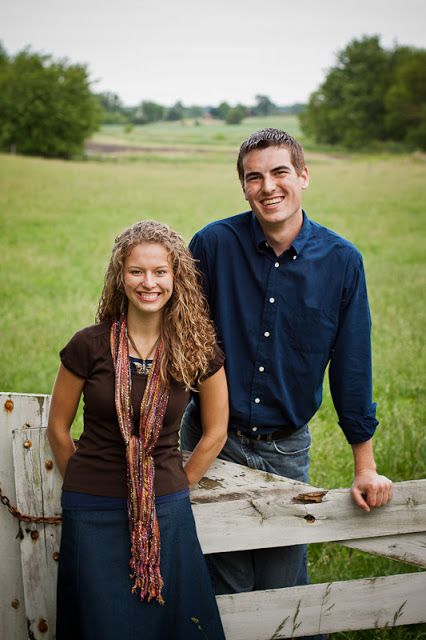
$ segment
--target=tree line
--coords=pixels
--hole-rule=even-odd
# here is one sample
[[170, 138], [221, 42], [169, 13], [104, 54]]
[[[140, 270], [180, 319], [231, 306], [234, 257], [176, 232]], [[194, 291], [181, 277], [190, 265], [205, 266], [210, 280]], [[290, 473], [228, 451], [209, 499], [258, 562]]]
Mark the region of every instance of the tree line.
[[388, 50], [381, 46], [379, 35], [352, 40], [337, 56], [337, 64], [329, 70], [323, 83], [310, 97], [307, 107], [299, 117], [303, 132], [317, 143], [340, 144], [349, 149], [357, 149], [377, 143], [394, 142], [413, 148], [426, 150], [426, 50], [405, 46], [396, 46]]
[[123, 125], [130, 128], [135, 125], [143, 125], [159, 121], [174, 121], [192, 118], [197, 122], [202, 118], [209, 117], [223, 120], [228, 124], [239, 124], [245, 116], [266, 116], [285, 111], [296, 113], [300, 110], [300, 104], [282, 108], [276, 105], [266, 96], [257, 94], [255, 106], [234, 105], [224, 102], [215, 107], [194, 106], [186, 107], [179, 101], [169, 108], [152, 101], [142, 101], [138, 106], [126, 107], [117, 94], [110, 92], [94, 94], [92, 90], [88, 70], [85, 65], [73, 64], [66, 59], [56, 60], [49, 55], [36, 53], [27, 48], [13, 56], [9, 56], [0, 42], [0, 151], [48, 157], [69, 158], [81, 156], [84, 150], [84, 143], [103, 123]]
[[323, 83], [311, 95], [307, 105], [299, 104], [283, 107], [275, 105], [267, 95], [257, 94], [254, 105], [231, 105], [225, 101], [216, 106], [184, 106], [180, 100], [170, 107], [146, 100], [133, 107], [125, 106], [117, 94], [110, 92], [93, 94], [88, 69], [84, 65], [72, 64], [65, 59], [59, 60], [26, 49], [10, 57], [0, 43], [0, 151], [49, 157], [70, 158], [82, 155], [85, 140], [97, 130], [102, 123], [119, 124], [130, 127], [161, 121], [177, 121], [192, 118], [196, 123], [207, 117], [223, 121], [228, 124], [238, 124], [247, 116], [269, 116], [281, 113], [298, 114], [303, 132], [307, 138], [321, 144], [338, 144], [350, 149], [357, 149], [383, 143], [396, 143], [405, 148], [426, 150], [426, 50], [407, 46], [396, 46], [388, 50], [381, 46], [379, 35], [352, 40], [337, 56], [336, 65], [329, 70]]
[[245, 117], [267, 116], [282, 113], [299, 114], [305, 105], [296, 104], [285, 107], [279, 106], [272, 102], [268, 96], [259, 94], [255, 96], [255, 105], [249, 106], [239, 103], [233, 106], [224, 100], [217, 106], [202, 106], [198, 105], [186, 106], [180, 101], [169, 107], [153, 101], [143, 101], [136, 106], [131, 107], [125, 106], [118, 95], [112, 92], [104, 92], [96, 95], [103, 110], [102, 120], [104, 124], [143, 125], [161, 121], [175, 121], [191, 119], [197, 121], [207, 117], [222, 120], [227, 124], [240, 124]]

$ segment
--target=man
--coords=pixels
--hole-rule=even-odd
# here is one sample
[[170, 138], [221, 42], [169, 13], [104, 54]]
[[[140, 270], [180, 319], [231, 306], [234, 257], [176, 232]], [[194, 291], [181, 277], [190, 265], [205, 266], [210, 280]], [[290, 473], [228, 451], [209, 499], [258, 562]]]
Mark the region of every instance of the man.
[[[241, 145], [237, 166], [243, 191], [251, 211], [209, 224], [194, 236], [190, 248], [202, 274], [207, 299], [225, 352], [230, 398], [229, 436], [220, 458], [302, 481], [308, 482], [310, 436], [307, 424], [321, 404], [324, 374], [328, 362], [331, 391], [340, 426], [352, 448], [354, 460], [353, 500], [366, 512], [389, 502], [393, 483], [376, 471], [371, 439], [378, 423], [372, 398], [370, 331], [370, 317], [362, 258], [358, 250], [345, 239], [309, 219], [302, 209], [302, 193], [309, 185], [309, 176], [300, 144], [285, 132], [275, 129], [265, 129], [252, 135]], [[307, 583], [306, 548], [299, 546], [219, 554], [209, 557], [216, 593], [228, 593], [290, 586]], [[192, 450], [201, 435], [196, 398], [189, 406], [182, 425], [182, 448]]]

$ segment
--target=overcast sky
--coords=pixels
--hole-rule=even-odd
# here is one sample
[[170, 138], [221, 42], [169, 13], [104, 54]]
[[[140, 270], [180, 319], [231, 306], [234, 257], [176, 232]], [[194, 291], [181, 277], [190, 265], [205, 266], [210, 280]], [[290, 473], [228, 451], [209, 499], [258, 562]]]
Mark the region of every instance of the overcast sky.
[[257, 93], [267, 94], [277, 104], [304, 102], [323, 80], [325, 71], [335, 63], [335, 54], [353, 38], [380, 33], [383, 46], [390, 47], [395, 43], [426, 47], [426, 0], [305, 0], [299, 3], [280, 0], [166, 0], [160, 2], [141, 0], [0, 0], [0, 39], [10, 55], [29, 45], [35, 50], [88, 65], [95, 91], [114, 91], [129, 106], [144, 100], [154, 100], [168, 106], [180, 99], [186, 104], [216, 105], [223, 100], [252, 104]]

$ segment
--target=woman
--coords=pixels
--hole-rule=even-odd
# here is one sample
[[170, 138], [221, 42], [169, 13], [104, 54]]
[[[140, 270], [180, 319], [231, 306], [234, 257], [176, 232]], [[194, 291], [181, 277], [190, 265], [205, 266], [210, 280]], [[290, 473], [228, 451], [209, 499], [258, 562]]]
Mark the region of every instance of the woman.
[[[199, 481], [225, 443], [228, 417], [228, 399], [222, 352], [216, 347], [214, 333], [200, 289], [193, 261], [180, 236], [165, 225], [152, 221], [141, 221], [126, 229], [115, 241], [97, 313], [97, 324], [79, 331], [60, 353], [61, 363], [53, 391], [48, 428], [49, 440], [64, 480], [62, 499], [63, 523], [58, 582], [57, 639], [152, 640], [204, 638], [223, 640], [224, 635], [207, 571], [198, 541], [188, 496], [188, 487]], [[203, 437], [184, 467], [178, 447], [178, 429], [191, 390], [197, 390], [203, 419]], [[84, 430], [76, 450], [69, 431], [82, 393], [84, 400]]]

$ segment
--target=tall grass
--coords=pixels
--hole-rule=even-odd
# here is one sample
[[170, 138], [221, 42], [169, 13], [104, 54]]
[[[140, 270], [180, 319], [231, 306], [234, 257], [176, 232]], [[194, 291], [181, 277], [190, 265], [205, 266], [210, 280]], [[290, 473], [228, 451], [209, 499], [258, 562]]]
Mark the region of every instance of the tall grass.
[[[0, 383], [3, 391], [50, 393], [58, 362], [58, 351], [78, 328], [92, 323], [112, 242], [119, 231], [137, 219], [152, 217], [169, 223], [189, 239], [197, 229], [212, 220], [247, 209], [236, 176], [234, 155], [225, 149], [213, 157], [209, 154], [166, 157], [142, 155], [137, 162], [67, 162], [0, 156], [0, 239], [2, 356], [0, 360]], [[396, 481], [425, 477], [426, 463], [425, 411], [423, 373], [425, 322], [422, 294], [425, 282], [424, 241], [424, 204], [426, 200], [426, 163], [420, 156], [357, 157], [310, 154], [311, 185], [306, 194], [305, 207], [311, 217], [352, 240], [362, 250], [365, 259], [373, 321], [375, 399], [380, 423], [374, 443], [379, 470]], [[311, 423], [313, 436], [311, 483], [328, 488], [349, 486], [352, 478], [352, 456], [337, 423], [326, 384], [323, 406]], [[310, 557], [311, 580], [318, 582], [389, 574], [416, 570], [401, 564], [328, 544], [311, 546]], [[426, 638], [425, 628], [414, 626], [335, 635], [335, 639], [376, 638]]]

